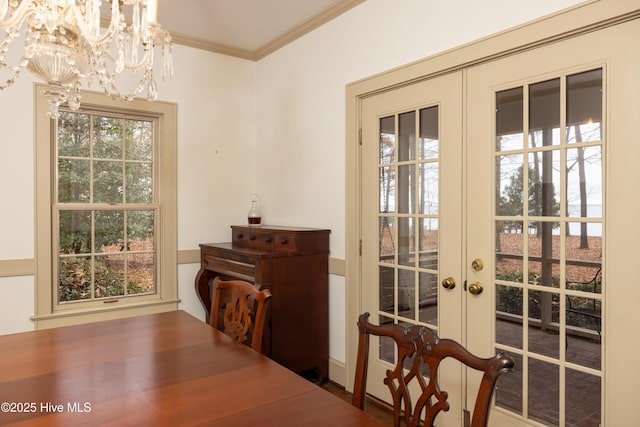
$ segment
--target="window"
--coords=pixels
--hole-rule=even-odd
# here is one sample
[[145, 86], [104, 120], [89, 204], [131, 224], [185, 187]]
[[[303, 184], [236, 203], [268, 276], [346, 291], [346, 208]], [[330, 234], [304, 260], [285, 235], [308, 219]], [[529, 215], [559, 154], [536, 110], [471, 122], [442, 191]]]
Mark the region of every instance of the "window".
[[46, 114], [47, 104], [40, 86], [36, 86], [36, 171], [37, 262], [36, 277], [37, 297], [35, 317], [37, 328], [175, 309], [177, 305], [176, 214], [176, 106], [172, 104], [137, 100], [131, 103], [119, 103], [103, 95], [87, 93], [79, 110], [71, 111], [61, 107], [59, 117], [53, 121]]
[[57, 274], [57, 302], [61, 304], [105, 298], [114, 298], [155, 293], [155, 226], [158, 208], [155, 200], [157, 181], [153, 178], [154, 154], [153, 138], [156, 120], [126, 116], [111, 116], [101, 113], [61, 111], [54, 136], [57, 174], [54, 185], [53, 224], [54, 228]]

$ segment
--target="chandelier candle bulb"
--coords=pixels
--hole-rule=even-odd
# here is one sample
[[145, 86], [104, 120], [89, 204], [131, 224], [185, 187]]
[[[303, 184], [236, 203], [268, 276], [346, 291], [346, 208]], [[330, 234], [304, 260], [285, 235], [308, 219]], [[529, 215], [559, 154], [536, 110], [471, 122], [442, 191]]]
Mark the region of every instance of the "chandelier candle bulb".
[[157, 0], [148, 0], [147, 3], [147, 21], [149, 24], [153, 24], [157, 23], [157, 13], [158, 7]]

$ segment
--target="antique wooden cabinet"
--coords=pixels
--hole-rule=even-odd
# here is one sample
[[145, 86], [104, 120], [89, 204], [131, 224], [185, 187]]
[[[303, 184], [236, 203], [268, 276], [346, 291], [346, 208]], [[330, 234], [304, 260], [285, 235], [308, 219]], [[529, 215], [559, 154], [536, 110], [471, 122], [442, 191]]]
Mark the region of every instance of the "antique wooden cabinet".
[[328, 380], [328, 276], [329, 230], [268, 226], [253, 227], [245, 226], [232, 226], [232, 240], [227, 243], [201, 244], [201, 268], [195, 280], [196, 291], [206, 312], [208, 321], [211, 304], [211, 280], [217, 276], [227, 280], [236, 278], [252, 282], [259, 288], [269, 288], [272, 294], [270, 317], [263, 339], [263, 352], [279, 363], [295, 372], [317, 375], [319, 383]]

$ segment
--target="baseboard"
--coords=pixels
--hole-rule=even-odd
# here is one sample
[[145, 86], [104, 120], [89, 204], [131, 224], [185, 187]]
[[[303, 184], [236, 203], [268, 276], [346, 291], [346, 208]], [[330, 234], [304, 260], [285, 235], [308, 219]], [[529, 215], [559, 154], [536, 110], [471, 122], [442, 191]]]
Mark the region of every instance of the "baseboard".
[[346, 387], [347, 382], [346, 379], [346, 366], [343, 362], [330, 358], [329, 359], [329, 377], [331, 381], [341, 386]]

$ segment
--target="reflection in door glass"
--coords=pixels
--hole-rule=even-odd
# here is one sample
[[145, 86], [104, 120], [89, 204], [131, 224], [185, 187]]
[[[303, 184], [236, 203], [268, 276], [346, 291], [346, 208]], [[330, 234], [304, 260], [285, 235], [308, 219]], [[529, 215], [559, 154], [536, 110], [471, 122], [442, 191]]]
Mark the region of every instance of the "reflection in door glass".
[[416, 261], [415, 238], [414, 218], [410, 217], [400, 217], [398, 220], [398, 237], [397, 260], [397, 264], [414, 268]]
[[380, 157], [379, 162], [381, 164], [389, 164], [395, 161], [396, 138], [395, 133], [395, 116], [391, 116], [380, 119], [380, 129], [379, 152]]
[[602, 69], [597, 69], [568, 76], [567, 77], [567, 143], [576, 143], [602, 140], [602, 119], [603, 115], [602, 102], [602, 92], [603, 88], [602, 83]]
[[438, 299], [437, 295], [438, 289], [438, 279], [437, 274], [427, 273], [421, 273], [419, 275], [419, 320], [425, 323], [429, 323], [437, 326], [438, 316], [438, 304], [437, 306]]
[[392, 264], [395, 263], [396, 246], [395, 239], [395, 231], [394, 222], [395, 218], [393, 217], [384, 216], [379, 218], [379, 261], [382, 263], [388, 263]]
[[420, 254], [419, 267], [425, 269], [438, 270], [438, 241], [439, 237], [438, 220], [437, 218], [421, 218], [420, 221], [421, 226], [419, 232], [419, 248]]
[[380, 205], [380, 213], [390, 213], [395, 212], [395, 166], [385, 166], [379, 168], [379, 183]]
[[416, 297], [415, 299], [416, 291], [416, 275], [414, 270], [400, 269], [398, 272], [398, 297], [397, 301], [398, 309], [398, 315], [406, 319], [413, 320], [415, 319]]
[[567, 149], [567, 216], [585, 218], [602, 216], [602, 202], [603, 198], [602, 193], [602, 151], [600, 146], [587, 146]]
[[523, 136], [523, 87], [514, 88], [496, 93], [496, 151], [505, 151], [522, 149], [524, 141]]
[[529, 85], [529, 148], [535, 148], [560, 144], [559, 134], [560, 122], [560, 79], [555, 79]]
[[416, 136], [416, 131], [415, 127], [416, 123], [416, 113], [413, 111], [401, 114], [398, 117], [399, 134], [398, 132], [398, 161], [404, 161], [415, 160], [416, 156], [415, 150]]
[[379, 284], [380, 290], [379, 297], [379, 306], [380, 310], [393, 315], [394, 314], [395, 300], [395, 279], [394, 275], [395, 271], [394, 269], [386, 266], [379, 266]]
[[[602, 266], [604, 179], [602, 119], [603, 115], [602, 69], [597, 69], [524, 85], [496, 93], [495, 199], [495, 344], [498, 349], [519, 354], [526, 369], [516, 368], [529, 373], [521, 377], [521, 406], [513, 402], [518, 393], [497, 392], [496, 399], [497, 406], [524, 412], [524, 417], [549, 425], [597, 425], [601, 424], [602, 360], [604, 280]], [[576, 390], [588, 398], [572, 398]], [[510, 381], [510, 374], [500, 381]]]
[[437, 159], [439, 156], [439, 141], [438, 137], [439, 133], [438, 116], [438, 107], [431, 107], [420, 110], [420, 136], [419, 159]]
[[420, 188], [418, 192], [420, 213], [427, 214], [437, 215], [439, 206], [439, 164], [436, 162], [431, 162], [429, 163], [423, 163], [419, 165], [419, 175], [418, 177]]
[[397, 166], [398, 175], [397, 190], [398, 194], [397, 195], [398, 213], [408, 214], [412, 214], [416, 213], [416, 206], [415, 208], [416, 195], [415, 170], [416, 166], [414, 162], [409, 164], [404, 164]]

